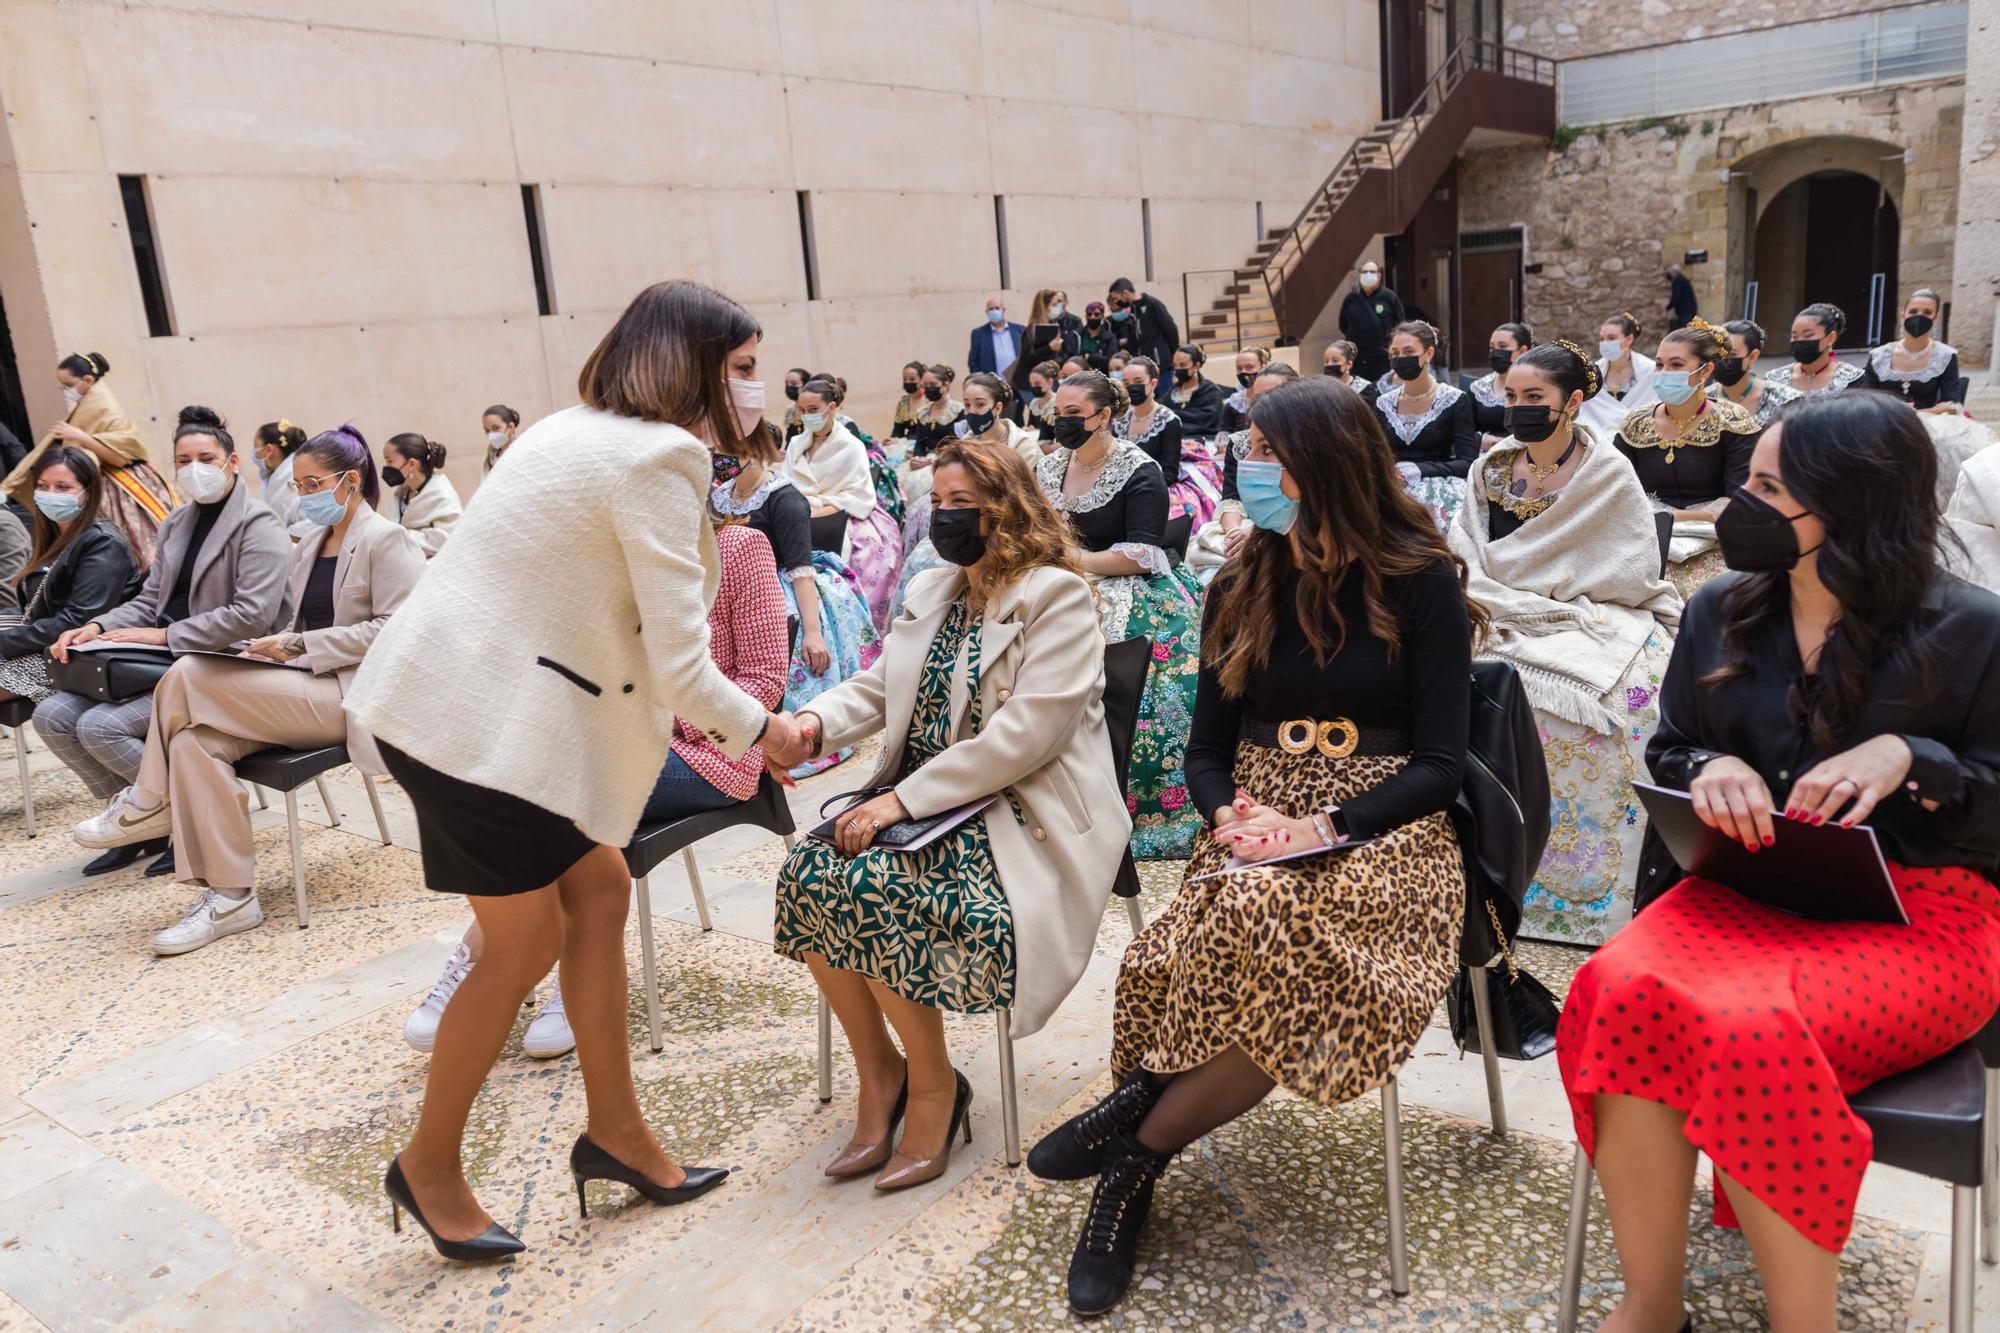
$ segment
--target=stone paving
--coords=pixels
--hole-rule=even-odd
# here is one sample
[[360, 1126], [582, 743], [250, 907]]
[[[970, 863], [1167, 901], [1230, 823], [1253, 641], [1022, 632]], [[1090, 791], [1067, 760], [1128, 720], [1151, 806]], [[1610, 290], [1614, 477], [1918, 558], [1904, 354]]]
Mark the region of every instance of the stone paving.
[[[192, 891], [129, 871], [86, 882], [66, 830], [94, 804], [38, 745], [32, 758], [41, 837], [23, 837], [12, 779], [0, 779], [0, 942], [12, 1020], [0, 1072], [0, 1329], [1043, 1329], [1067, 1325], [1061, 1282], [1085, 1188], [1043, 1183], [1004, 1163], [992, 1019], [950, 1019], [951, 1044], [974, 1087], [974, 1142], [935, 1185], [889, 1196], [823, 1180], [818, 1169], [846, 1138], [852, 1087], [837, 1044], [833, 1103], [815, 1098], [813, 992], [805, 972], [770, 951], [771, 881], [783, 846], [757, 829], [721, 834], [697, 850], [716, 930], [702, 933], [678, 862], [654, 875], [666, 1049], [648, 1052], [638, 990], [631, 1007], [636, 1073], [651, 1122], [681, 1159], [735, 1168], [727, 1187], [687, 1208], [659, 1209], [597, 1184], [581, 1221], [564, 1154], [582, 1119], [582, 1082], [573, 1058], [535, 1063], [511, 1043], [474, 1109], [467, 1163], [483, 1201], [530, 1246], [514, 1263], [481, 1269], [442, 1264], [416, 1233], [391, 1234], [379, 1173], [415, 1119], [426, 1065], [399, 1033], [467, 919], [461, 903], [423, 890], [407, 803], [385, 789], [393, 846], [378, 843], [358, 779], [346, 770], [331, 783], [344, 827], [328, 828], [317, 796], [301, 793], [313, 927], [297, 930], [281, 810], [257, 815], [264, 927], [179, 959], [152, 958], [145, 940], [179, 913]], [[1102, 1324], [1116, 1329], [1553, 1329], [1572, 1147], [1553, 1060], [1504, 1068], [1512, 1134], [1491, 1134], [1479, 1062], [1459, 1058], [1439, 1017], [1400, 1078], [1413, 1291], [1388, 1292], [1381, 1099], [1329, 1110], [1283, 1094], [1181, 1156], [1163, 1179], [1134, 1294]], [[1843, 1265], [1843, 1329], [1942, 1329], [1948, 1200], [1943, 1187], [1878, 1167]], [[1132, 929], [1114, 905], [1086, 978], [1048, 1029], [1017, 1046], [1024, 1143], [1102, 1094], [1114, 964]], [[1698, 1189], [1689, 1296], [1701, 1328], [1763, 1328], [1760, 1299], [1742, 1240], [1706, 1221], [1706, 1188]], [[1600, 1203], [1591, 1230], [1585, 1305], [1598, 1316], [1616, 1300], [1616, 1270]], [[1584, 954], [1528, 943], [1521, 960], [1560, 995]], [[1145, 867], [1148, 917], [1176, 890], [1179, 866]], [[838, 769], [803, 786], [794, 803], [802, 815], [854, 777]], [[1981, 1272], [1986, 1327], [2000, 1317], [2000, 1280]], [[0, 773], [13, 773], [11, 742], [0, 742]]]

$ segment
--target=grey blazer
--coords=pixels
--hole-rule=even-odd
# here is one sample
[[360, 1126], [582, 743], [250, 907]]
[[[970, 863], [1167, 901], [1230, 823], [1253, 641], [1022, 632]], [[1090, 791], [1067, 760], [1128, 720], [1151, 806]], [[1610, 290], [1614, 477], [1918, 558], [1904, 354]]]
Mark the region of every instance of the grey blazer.
[[[189, 598], [190, 615], [167, 627], [167, 644], [175, 653], [193, 650], [225, 651], [232, 642], [267, 635], [280, 623], [286, 600], [286, 573], [293, 546], [273, 510], [252, 496], [240, 475], [224, 500], [222, 510], [196, 558]], [[193, 503], [171, 511], [159, 528], [155, 559], [138, 596], [96, 618], [101, 629], [155, 627], [185, 564], [197, 515]]]

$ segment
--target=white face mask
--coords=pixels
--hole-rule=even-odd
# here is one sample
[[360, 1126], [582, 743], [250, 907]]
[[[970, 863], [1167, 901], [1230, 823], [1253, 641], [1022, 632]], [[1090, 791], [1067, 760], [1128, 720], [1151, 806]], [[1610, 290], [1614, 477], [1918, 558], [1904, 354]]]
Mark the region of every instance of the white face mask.
[[1061, 302], [1051, 302], [1047, 310], [1048, 316], [1052, 319], [1059, 319], [1064, 315], [1066, 308], [1065, 303]]
[[193, 462], [179, 469], [176, 475], [177, 489], [197, 503], [212, 503], [222, 498], [229, 489], [230, 475], [223, 469], [204, 462]]
[[507, 434], [503, 431], [495, 431], [486, 433], [486, 438], [491, 446], [498, 447], [504, 446], [507, 442]]
[[1620, 340], [1614, 339], [1600, 340], [1599, 347], [1600, 356], [1607, 364], [1617, 361], [1621, 355], [1623, 350]]
[[62, 393], [69, 406], [73, 408], [78, 404], [84, 392], [76, 386], [70, 385], [62, 387]]
[[1364, 272], [1359, 275], [1360, 286], [1365, 290], [1373, 290], [1379, 283], [1380, 279], [1379, 274], [1371, 272]]

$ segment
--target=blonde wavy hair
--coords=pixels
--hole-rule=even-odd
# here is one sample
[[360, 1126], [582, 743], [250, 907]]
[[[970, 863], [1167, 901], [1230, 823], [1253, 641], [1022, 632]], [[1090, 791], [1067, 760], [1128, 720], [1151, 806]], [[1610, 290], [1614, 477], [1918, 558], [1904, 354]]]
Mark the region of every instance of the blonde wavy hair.
[[1081, 573], [1070, 552], [1071, 529], [1049, 501], [1025, 460], [1009, 445], [962, 438], [945, 443], [934, 458], [933, 477], [950, 465], [965, 468], [989, 521], [985, 555], [966, 570], [968, 585], [976, 600], [983, 604], [990, 595], [1021, 575], [1038, 568], [1049, 567]]

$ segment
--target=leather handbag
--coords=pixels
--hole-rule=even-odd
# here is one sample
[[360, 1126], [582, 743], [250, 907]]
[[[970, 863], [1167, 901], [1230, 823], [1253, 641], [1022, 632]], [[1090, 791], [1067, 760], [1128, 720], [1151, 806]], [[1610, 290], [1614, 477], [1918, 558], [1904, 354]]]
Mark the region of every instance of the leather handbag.
[[[1448, 1017], [1453, 1040], [1461, 1051], [1481, 1051], [1471, 984], [1486, 985], [1496, 1055], [1509, 1060], [1534, 1060], [1554, 1050], [1560, 1007], [1547, 987], [1517, 966], [1501, 934], [1504, 970], [1459, 968], [1448, 993]], [[1491, 924], [1497, 935], [1500, 927], [1496, 915]]]
[[150, 693], [174, 663], [174, 657], [166, 653], [140, 647], [114, 648], [97, 651], [69, 653], [67, 662], [51, 660], [48, 672], [54, 690], [78, 694], [102, 702], [120, 702]]

